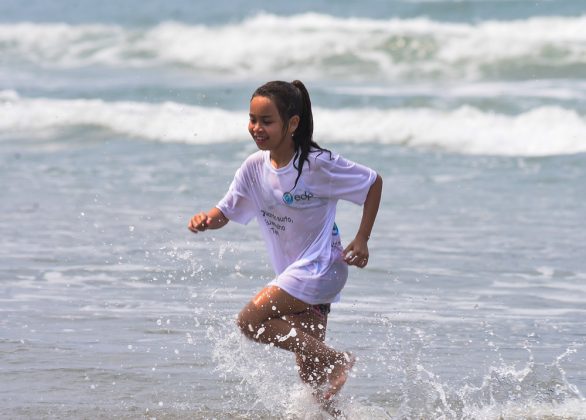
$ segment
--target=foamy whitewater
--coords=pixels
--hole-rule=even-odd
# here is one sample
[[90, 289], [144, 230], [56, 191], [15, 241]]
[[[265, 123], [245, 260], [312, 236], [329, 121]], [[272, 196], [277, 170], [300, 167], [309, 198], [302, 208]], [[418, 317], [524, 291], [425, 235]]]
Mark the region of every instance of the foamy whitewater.
[[[398, 0], [393, 2], [263, 1], [196, 3], [185, 0], [137, 2], [7, 0], [0, 3], [0, 416], [4, 419], [276, 419], [327, 419], [297, 376], [292, 354], [251, 343], [240, 336], [233, 322], [238, 311], [272, 276], [256, 223], [193, 235], [185, 228], [191, 215], [214, 205], [228, 188], [236, 168], [255, 148], [247, 132], [248, 102], [255, 87], [271, 79], [302, 79], [312, 93], [317, 143], [376, 169], [385, 179], [383, 201], [370, 243], [371, 261], [365, 270], [352, 269], [341, 302], [332, 306], [326, 342], [359, 358], [336, 403], [347, 419], [586, 419], [586, 9], [582, 0]], [[337, 223], [346, 243], [355, 232], [362, 209], [340, 202]]]

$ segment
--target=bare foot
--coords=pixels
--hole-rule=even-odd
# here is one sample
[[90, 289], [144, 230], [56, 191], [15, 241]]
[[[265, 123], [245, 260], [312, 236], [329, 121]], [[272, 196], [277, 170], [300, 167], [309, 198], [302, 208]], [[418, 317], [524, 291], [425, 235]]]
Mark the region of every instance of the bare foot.
[[328, 376], [328, 381], [330, 385], [329, 389], [324, 392], [323, 397], [326, 401], [327, 400], [331, 399], [334, 395], [338, 393], [345, 383], [348, 377], [348, 375], [354, 365], [356, 358], [350, 353], [343, 353], [343, 359], [339, 362], [334, 365], [332, 372]]
[[319, 390], [315, 390], [313, 394], [316, 401], [324, 411], [332, 417], [336, 419], [340, 419], [345, 418], [341, 410], [335, 406], [336, 402], [333, 400], [328, 400], [324, 398], [324, 394]]

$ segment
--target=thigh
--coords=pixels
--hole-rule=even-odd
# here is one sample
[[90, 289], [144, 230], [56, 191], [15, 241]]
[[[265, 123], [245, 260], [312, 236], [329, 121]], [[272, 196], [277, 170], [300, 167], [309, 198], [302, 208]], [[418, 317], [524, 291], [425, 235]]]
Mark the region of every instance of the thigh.
[[290, 323], [291, 326], [298, 328], [304, 332], [323, 342], [325, 339], [328, 316], [320, 311], [317, 307], [313, 306], [302, 312], [286, 315], [283, 319]]
[[291, 314], [304, 312], [312, 306], [292, 296], [277, 286], [267, 286], [258, 293], [242, 310], [239, 315], [239, 320], [246, 321], [247, 324], [258, 325], [265, 321], [270, 319], [281, 318]]

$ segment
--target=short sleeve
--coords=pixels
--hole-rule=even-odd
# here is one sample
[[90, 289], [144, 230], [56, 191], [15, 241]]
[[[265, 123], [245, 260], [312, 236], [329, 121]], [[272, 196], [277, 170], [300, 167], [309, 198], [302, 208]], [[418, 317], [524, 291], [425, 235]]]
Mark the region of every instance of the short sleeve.
[[253, 202], [249, 197], [249, 195], [243, 167], [241, 167], [236, 173], [228, 191], [216, 207], [230, 220], [243, 224], [247, 224], [256, 216], [256, 209]]
[[322, 175], [328, 179], [322, 179], [322, 185], [327, 189], [321, 192], [330, 197], [336, 198], [349, 201], [359, 205], [364, 204], [369, 190], [376, 179], [377, 173], [373, 170], [365, 166], [346, 159], [339, 155], [332, 154], [331, 159], [326, 158], [322, 160]]

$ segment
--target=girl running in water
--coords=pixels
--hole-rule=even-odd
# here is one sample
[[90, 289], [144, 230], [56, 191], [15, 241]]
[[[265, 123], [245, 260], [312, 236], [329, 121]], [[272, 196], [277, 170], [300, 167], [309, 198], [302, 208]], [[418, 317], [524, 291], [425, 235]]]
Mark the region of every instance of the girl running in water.
[[[362, 268], [368, 264], [369, 252], [367, 245], [378, 209], [382, 190], [382, 178], [371, 169], [348, 160], [318, 145], [313, 139], [313, 120], [310, 97], [303, 83], [297, 80], [292, 82], [275, 81], [264, 84], [253, 93], [250, 105], [249, 131], [259, 150], [247, 158], [237, 171], [228, 192], [215, 208], [192, 216], [188, 226], [194, 233], [223, 227], [231, 220], [244, 224], [256, 218], [267, 246], [276, 277], [249, 302], [238, 315], [237, 323], [244, 336], [261, 343], [270, 344], [295, 353], [301, 379], [312, 387], [319, 401], [326, 404], [342, 388], [355, 361], [353, 354], [336, 350], [324, 344], [325, 330], [330, 303], [337, 301], [348, 276], [348, 264]], [[336, 204], [341, 198], [364, 206], [355, 238], [344, 249], [335, 222]]]

